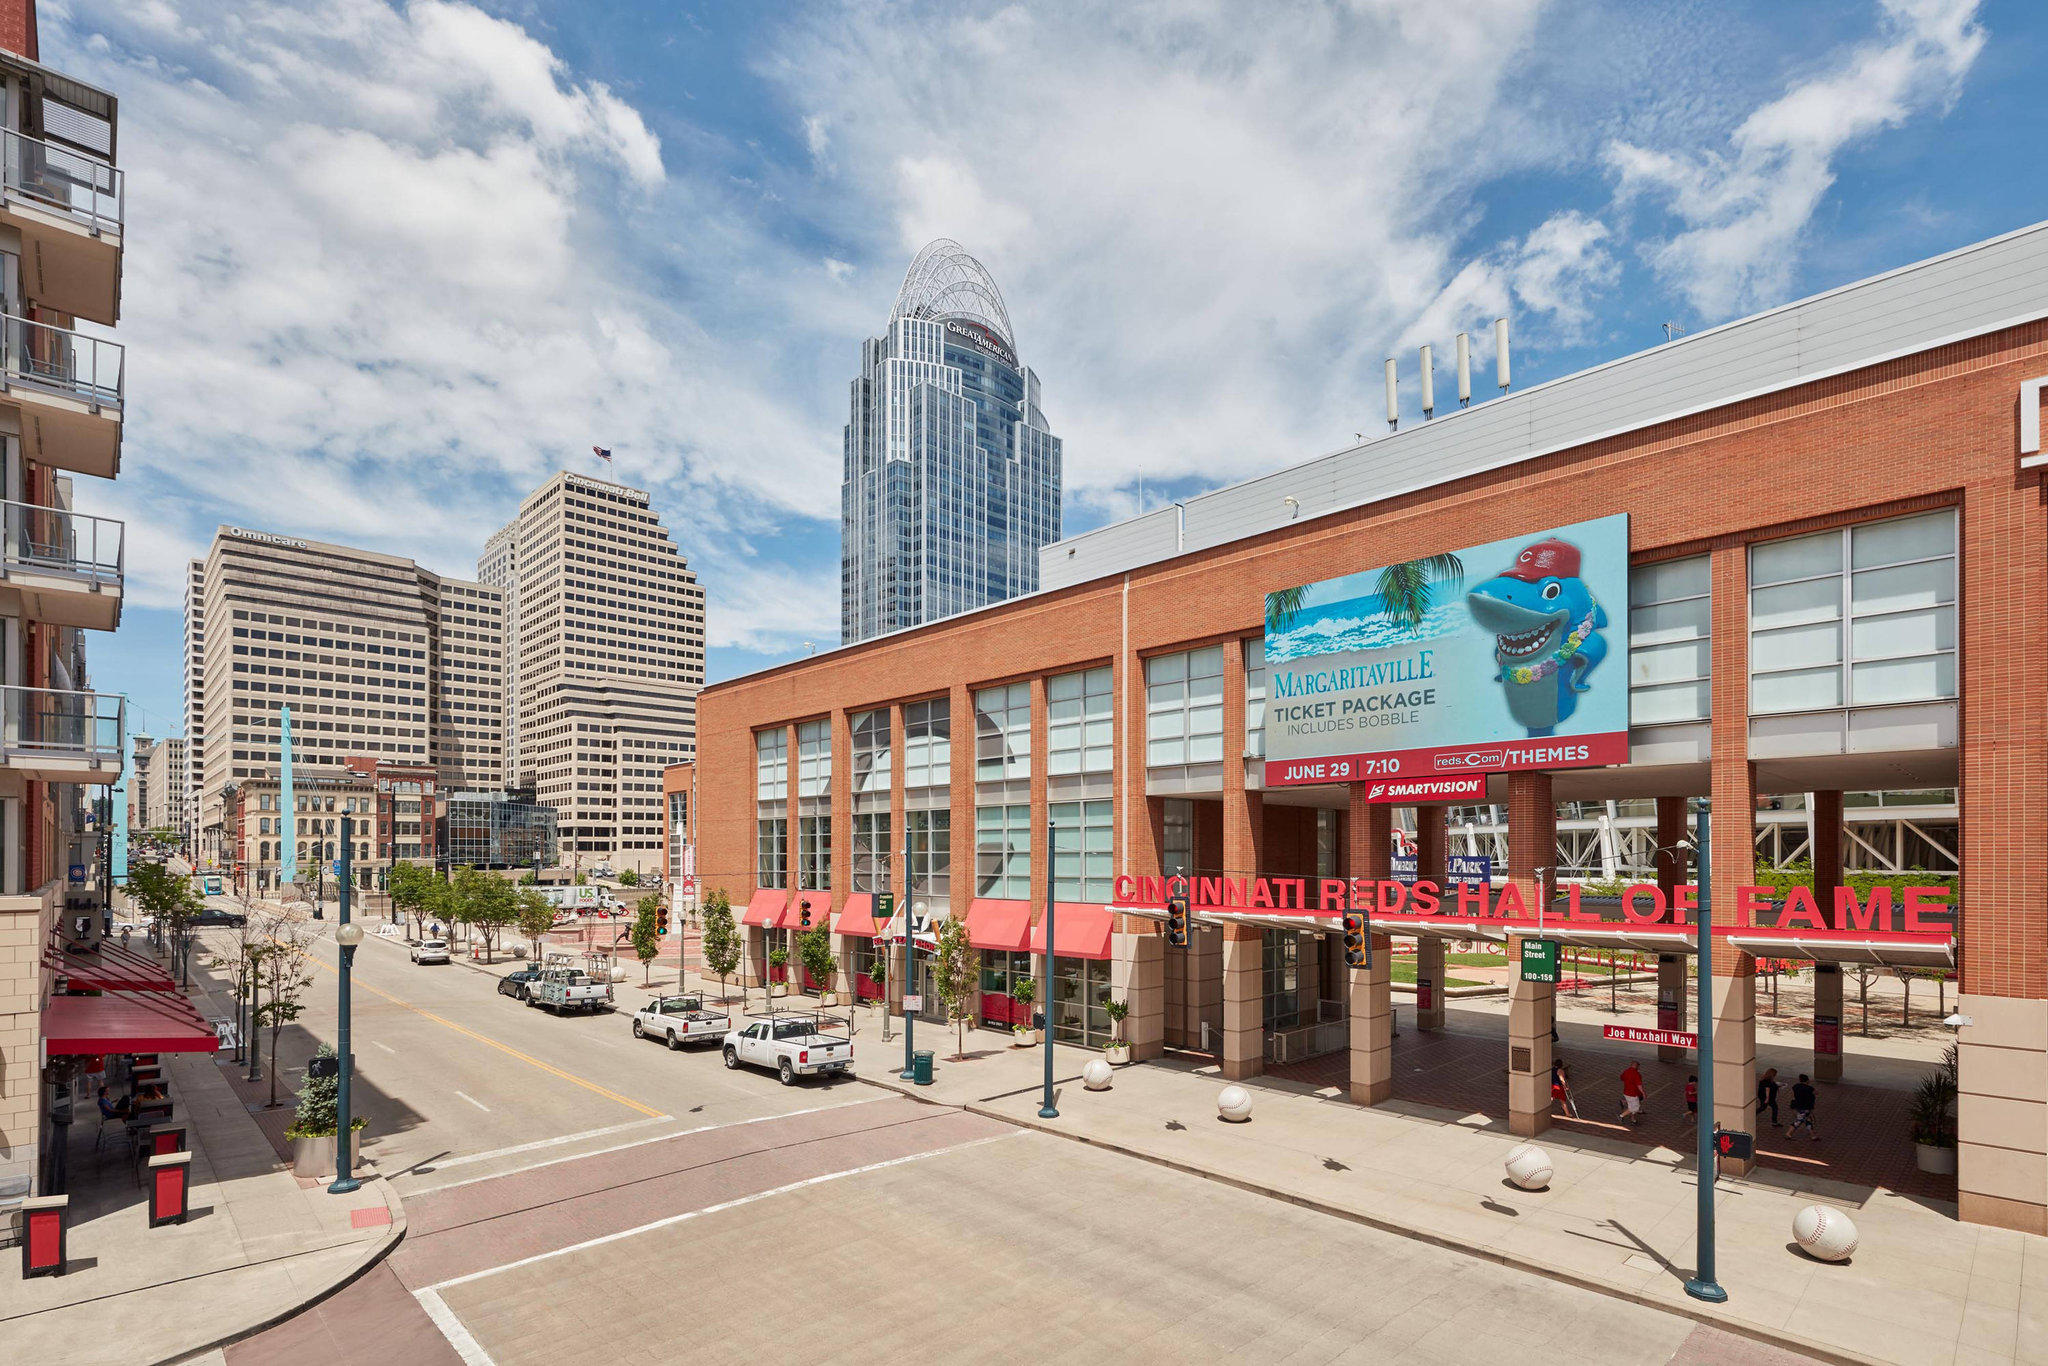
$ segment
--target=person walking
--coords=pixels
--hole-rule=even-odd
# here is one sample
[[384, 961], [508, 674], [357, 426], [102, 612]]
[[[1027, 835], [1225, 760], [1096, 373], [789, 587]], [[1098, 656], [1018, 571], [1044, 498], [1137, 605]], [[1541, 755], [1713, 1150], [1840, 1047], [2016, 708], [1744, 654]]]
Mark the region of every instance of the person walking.
[[1631, 1061], [1621, 1075], [1623, 1098], [1618, 1118], [1625, 1119], [1631, 1124], [1639, 1127], [1643, 1108], [1644, 1092], [1643, 1077], [1636, 1063]]
[[1580, 1116], [1570, 1092], [1568, 1070], [1562, 1058], [1554, 1058], [1551, 1071], [1551, 1093], [1554, 1103], [1560, 1105], [1566, 1118], [1578, 1119]]
[[1813, 1126], [1812, 1116], [1817, 1097], [1807, 1074], [1801, 1073], [1792, 1088], [1790, 1103], [1792, 1122], [1784, 1131], [1788, 1139], [1803, 1128], [1813, 1142], [1819, 1138]]
[[1684, 1094], [1688, 1116], [1696, 1117], [1698, 1101], [1698, 1083], [1696, 1074], [1689, 1074], [1685, 1086]]
[[1780, 1128], [1779, 1103], [1780, 1084], [1777, 1080], [1777, 1069], [1773, 1067], [1766, 1070], [1757, 1080], [1756, 1108], [1759, 1118], [1768, 1109], [1771, 1125]]

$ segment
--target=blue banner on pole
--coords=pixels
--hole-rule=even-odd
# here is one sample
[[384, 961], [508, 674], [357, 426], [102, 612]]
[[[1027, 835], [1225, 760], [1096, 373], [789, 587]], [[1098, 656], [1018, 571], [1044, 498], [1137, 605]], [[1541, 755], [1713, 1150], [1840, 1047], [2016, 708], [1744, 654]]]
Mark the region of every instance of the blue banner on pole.
[[[1491, 857], [1486, 855], [1450, 854], [1447, 858], [1447, 870], [1446, 885], [1490, 885], [1492, 878]], [[1392, 874], [1396, 880], [1406, 883], [1417, 881], [1417, 858], [1411, 855], [1395, 855], [1392, 859]]]

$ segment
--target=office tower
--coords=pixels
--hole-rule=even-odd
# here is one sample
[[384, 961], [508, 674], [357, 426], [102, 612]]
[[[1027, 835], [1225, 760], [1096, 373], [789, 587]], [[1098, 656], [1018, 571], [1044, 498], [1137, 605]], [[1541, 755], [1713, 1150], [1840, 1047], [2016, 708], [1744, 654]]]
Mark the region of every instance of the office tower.
[[652, 867], [661, 851], [661, 769], [694, 752], [694, 698], [704, 679], [704, 605], [697, 579], [642, 490], [562, 471], [523, 500], [517, 518], [490, 539], [479, 565], [479, 580], [498, 589], [506, 603], [507, 730], [518, 737], [508, 780], [557, 812], [562, 857], [574, 863], [616, 858], [620, 867]]
[[199, 795], [204, 785], [205, 720], [202, 681], [204, 629], [204, 560], [189, 561], [184, 596], [184, 641], [183, 676], [186, 740], [182, 828], [187, 854], [195, 860], [194, 867], [208, 868], [200, 853]]
[[863, 342], [861, 376], [852, 382], [851, 417], [845, 429], [842, 498], [842, 640], [851, 643], [1037, 590], [1040, 548], [1060, 538], [1061, 440], [1050, 432], [1040, 408], [1039, 379], [1019, 361], [1005, 305], [987, 270], [956, 243], [942, 238], [925, 247], [911, 264], [883, 336]]
[[167, 828], [176, 831], [182, 839], [185, 831], [184, 797], [186, 778], [186, 739], [179, 737], [169, 737], [152, 742], [145, 758], [138, 760], [138, 771], [130, 776], [131, 785], [138, 785], [143, 792], [141, 830]]
[[337, 765], [357, 756], [432, 769], [447, 786], [486, 787], [501, 781], [502, 633], [499, 593], [481, 584], [442, 577], [396, 556], [235, 527], [221, 527], [204, 560], [196, 563], [204, 631], [189, 632], [198, 643], [195, 697], [187, 712], [203, 721], [198, 821], [206, 854], [218, 855], [230, 813], [224, 795], [231, 785], [277, 774], [281, 708], [292, 708], [294, 758], [306, 766]]

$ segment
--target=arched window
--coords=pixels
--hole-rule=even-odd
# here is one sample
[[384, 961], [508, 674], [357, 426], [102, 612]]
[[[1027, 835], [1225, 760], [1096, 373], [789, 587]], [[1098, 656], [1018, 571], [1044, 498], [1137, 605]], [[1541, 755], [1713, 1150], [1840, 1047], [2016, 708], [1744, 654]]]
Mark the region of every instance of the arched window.
[[271, 858], [271, 844], [267, 841], [259, 843], [259, 862], [269, 862]]

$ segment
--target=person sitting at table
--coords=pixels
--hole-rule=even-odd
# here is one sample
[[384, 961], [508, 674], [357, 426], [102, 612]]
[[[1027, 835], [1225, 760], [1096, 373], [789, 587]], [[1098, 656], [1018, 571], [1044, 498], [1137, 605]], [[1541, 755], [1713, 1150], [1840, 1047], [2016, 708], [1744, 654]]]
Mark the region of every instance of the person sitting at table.
[[117, 1101], [110, 1098], [109, 1089], [104, 1085], [100, 1085], [97, 1095], [99, 1111], [104, 1119], [128, 1119], [132, 1110], [132, 1098], [124, 1096]]

